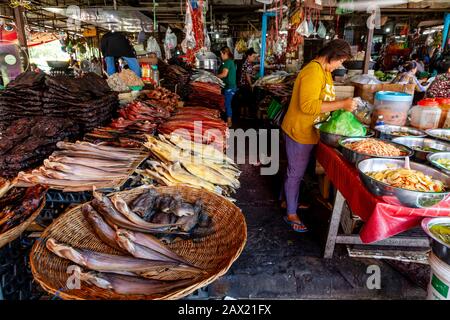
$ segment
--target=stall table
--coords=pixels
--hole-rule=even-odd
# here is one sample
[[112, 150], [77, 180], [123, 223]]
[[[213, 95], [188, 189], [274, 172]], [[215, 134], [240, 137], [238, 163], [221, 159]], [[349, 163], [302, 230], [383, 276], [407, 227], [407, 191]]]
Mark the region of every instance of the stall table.
[[[425, 209], [415, 209], [392, 205], [385, 202], [370, 193], [359, 178], [358, 172], [354, 165], [347, 162], [339, 151], [320, 142], [317, 149], [317, 160], [324, 169], [326, 176], [336, 188], [337, 192], [327, 237], [324, 258], [331, 258], [336, 244], [364, 244], [382, 246], [421, 247], [429, 247], [429, 241], [427, 237], [394, 236], [418, 226], [424, 217], [443, 216], [450, 216], [450, 198], [441, 202], [438, 206]], [[364, 220], [364, 225], [359, 235], [350, 235], [338, 234], [339, 226], [345, 205], [346, 201], [351, 211]]]

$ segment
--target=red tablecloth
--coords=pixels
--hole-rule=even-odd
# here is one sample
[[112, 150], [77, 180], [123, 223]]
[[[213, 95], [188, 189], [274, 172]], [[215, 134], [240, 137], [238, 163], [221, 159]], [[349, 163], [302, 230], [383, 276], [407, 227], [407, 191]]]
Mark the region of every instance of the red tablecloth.
[[437, 206], [425, 209], [415, 209], [387, 204], [381, 199], [371, 194], [365, 187], [360, 178], [357, 170], [354, 165], [347, 162], [338, 151], [320, 142], [317, 149], [317, 159], [324, 169], [328, 177], [333, 184], [341, 193], [346, 200], [351, 210], [365, 222], [360, 234], [361, 240], [365, 243], [370, 243], [382, 240], [403, 232], [418, 225], [424, 217], [450, 216], [450, 198], [442, 202]]

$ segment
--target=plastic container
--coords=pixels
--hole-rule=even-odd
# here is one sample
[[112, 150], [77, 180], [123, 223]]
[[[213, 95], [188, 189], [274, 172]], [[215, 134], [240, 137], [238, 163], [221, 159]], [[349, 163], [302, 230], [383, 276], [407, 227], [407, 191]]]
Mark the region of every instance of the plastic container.
[[152, 65], [152, 79], [156, 86], [159, 86], [159, 73], [158, 66], [156, 65]]
[[383, 117], [385, 124], [392, 125], [404, 126], [407, 122], [408, 112], [411, 107], [413, 99], [413, 95], [405, 93], [400, 92], [384, 91], [380, 91], [375, 94], [375, 106], [372, 121], [374, 125], [380, 115]]
[[375, 125], [376, 127], [379, 126], [385, 125], [384, 119], [383, 115], [379, 115]]
[[419, 101], [417, 106], [414, 106], [411, 110], [411, 126], [412, 126], [421, 130], [435, 129], [439, 127], [439, 123], [441, 118], [442, 111], [440, 107], [438, 102], [434, 99], [424, 99]]
[[450, 98], [436, 98], [436, 100], [439, 104], [440, 109], [441, 107], [442, 112], [439, 123], [439, 128], [443, 128], [448, 117], [449, 112], [450, 108]]
[[434, 253], [430, 253], [429, 260], [428, 258], [431, 269], [431, 275], [429, 284], [428, 289], [428, 293], [427, 300], [450, 300], [450, 266], [438, 258]]
[[447, 115], [443, 128], [445, 129], [450, 128], [450, 111]]

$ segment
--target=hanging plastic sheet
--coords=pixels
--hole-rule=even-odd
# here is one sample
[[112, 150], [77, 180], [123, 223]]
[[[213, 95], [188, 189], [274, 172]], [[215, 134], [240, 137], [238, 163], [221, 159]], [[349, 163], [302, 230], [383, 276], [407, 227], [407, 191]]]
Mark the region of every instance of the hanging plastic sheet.
[[172, 50], [176, 48], [177, 44], [177, 38], [176, 36], [168, 26], [165, 36], [164, 45], [165, 54], [165, 58], [168, 60], [172, 57], [171, 52]]

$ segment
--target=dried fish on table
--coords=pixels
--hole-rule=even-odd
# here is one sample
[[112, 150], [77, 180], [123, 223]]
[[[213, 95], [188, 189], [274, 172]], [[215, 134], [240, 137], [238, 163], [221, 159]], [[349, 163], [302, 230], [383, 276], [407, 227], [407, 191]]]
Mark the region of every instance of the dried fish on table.
[[218, 84], [220, 87], [225, 88], [225, 84], [222, 79], [219, 78], [212, 73], [208, 71], [200, 69], [196, 70], [195, 70], [194, 74], [190, 77], [193, 82], [198, 82], [211, 83]]
[[60, 142], [56, 144], [60, 150], [53, 153], [48, 159], [44, 161], [44, 165], [37, 169], [30, 172], [20, 172], [16, 180], [17, 185], [31, 185], [40, 183], [48, 185], [52, 188], [61, 189], [65, 191], [84, 191], [91, 190], [93, 186], [100, 188], [113, 188], [127, 180], [127, 179], [132, 172], [148, 154], [140, 149], [121, 148], [94, 144], [86, 142], [78, 142], [74, 143]]

